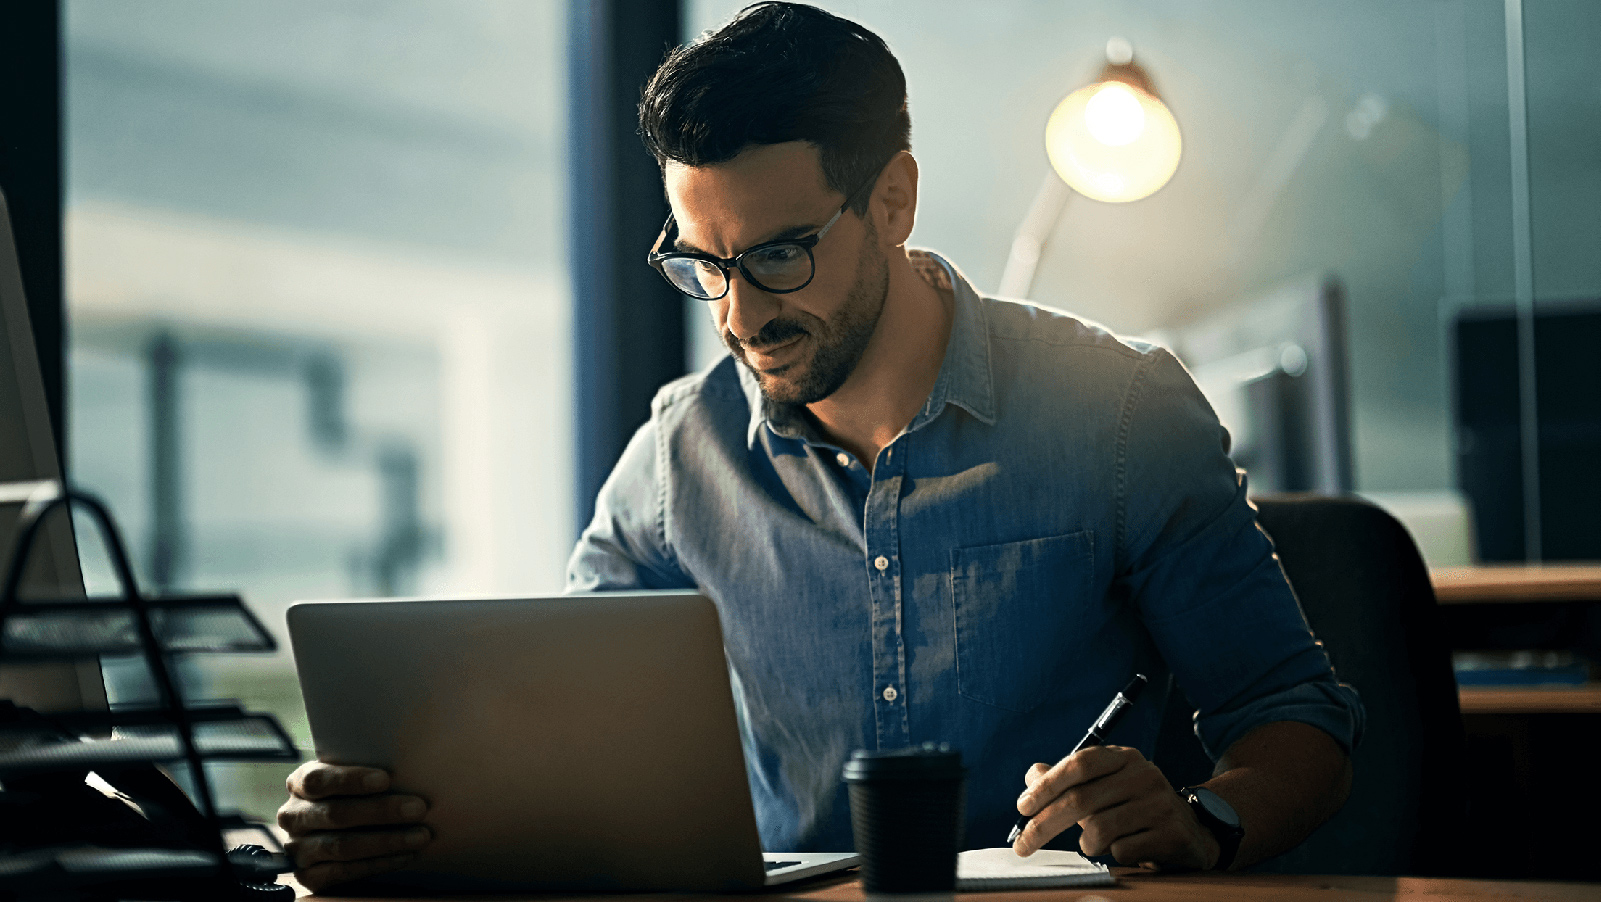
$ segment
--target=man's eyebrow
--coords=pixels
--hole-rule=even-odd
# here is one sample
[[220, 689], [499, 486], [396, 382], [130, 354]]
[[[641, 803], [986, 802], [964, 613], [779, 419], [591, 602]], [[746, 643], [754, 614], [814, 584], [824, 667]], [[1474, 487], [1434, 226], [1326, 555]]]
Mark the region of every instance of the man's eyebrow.
[[[820, 229], [822, 225], [800, 225], [786, 228], [760, 241], [753, 243], [748, 247], [754, 247], [772, 242], [796, 238], [812, 233]], [[680, 237], [676, 237], [673, 242], [674, 250], [681, 253], [690, 253], [717, 256], [699, 248]]]

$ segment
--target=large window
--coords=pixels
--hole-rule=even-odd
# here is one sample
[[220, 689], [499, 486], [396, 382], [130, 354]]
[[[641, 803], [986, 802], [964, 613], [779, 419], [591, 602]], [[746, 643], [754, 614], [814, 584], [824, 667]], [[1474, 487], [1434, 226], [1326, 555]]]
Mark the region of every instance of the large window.
[[[65, 4], [69, 367], [72, 470], [77, 481], [107, 498], [127, 530], [145, 583], [163, 591], [237, 590], [281, 636], [285, 606], [298, 599], [388, 594], [557, 592], [571, 542], [569, 305], [564, 264], [564, 3], [509, 0], [223, 3], [206, 0], [72, 0]], [[235, 698], [276, 711], [302, 742], [310, 742], [286, 646], [269, 660], [198, 662], [184, 675], [192, 693]], [[267, 816], [282, 800], [283, 767], [219, 764], [214, 771], [224, 806]], [[113, 693], [136, 690], [110, 666]]]

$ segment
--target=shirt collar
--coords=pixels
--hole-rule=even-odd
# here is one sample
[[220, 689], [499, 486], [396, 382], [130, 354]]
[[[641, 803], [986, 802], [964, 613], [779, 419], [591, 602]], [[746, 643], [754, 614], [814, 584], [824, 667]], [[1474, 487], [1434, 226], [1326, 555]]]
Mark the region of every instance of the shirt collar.
[[995, 419], [989, 335], [982, 299], [962, 273], [947, 260], [931, 251], [915, 249], [910, 252], [914, 269], [939, 288], [952, 290], [954, 302], [952, 329], [939, 375], [922, 410], [909, 426], [909, 431], [938, 416], [946, 404], [956, 404], [987, 425], [994, 425]]
[[[951, 333], [938, 377], [926, 403], [906, 429], [911, 432], [937, 417], [947, 404], [956, 404], [984, 423], [993, 425], [995, 418], [988, 330], [981, 298], [962, 273], [945, 258], [929, 250], [911, 249], [909, 255], [914, 271], [939, 290], [951, 292], [954, 304]], [[735, 364], [751, 413], [747, 434], [747, 448], [754, 449], [763, 425], [780, 437], [809, 441], [817, 438], [797, 405], [775, 404], [762, 395], [755, 376], [742, 364]]]

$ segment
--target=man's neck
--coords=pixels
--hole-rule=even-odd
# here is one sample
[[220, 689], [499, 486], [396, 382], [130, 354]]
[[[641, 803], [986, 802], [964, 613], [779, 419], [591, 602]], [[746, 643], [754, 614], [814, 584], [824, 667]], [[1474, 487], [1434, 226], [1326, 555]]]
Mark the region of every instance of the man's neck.
[[882, 313], [862, 358], [844, 385], [827, 398], [806, 406], [826, 436], [854, 455], [871, 472], [880, 451], [904, 431], [927, 400], [937, 379], [951, 332], [954, 310], [949, 297], [918, 275], [902, 248], [888, 257], [889, 284]]

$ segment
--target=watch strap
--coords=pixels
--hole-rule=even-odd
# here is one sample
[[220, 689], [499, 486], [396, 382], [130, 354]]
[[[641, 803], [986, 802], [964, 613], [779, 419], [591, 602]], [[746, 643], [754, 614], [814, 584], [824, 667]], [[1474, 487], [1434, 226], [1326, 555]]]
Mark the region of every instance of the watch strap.
[[1213, 866], [1214, 870], [1226, 870], [1234, 860], [1244, 835], [1244, 828], [1238, 823], [1237, 815], [1232, 823], [1214, 814], [1201, 797], [1202, 792], [1220, 802], [1231, 814], [1234, 810], [1219, 796], [1204, 787], [1188, 787], [1179, 791], [1201, 824], [1211, 833], [1219, 845], [1219, 857]]

